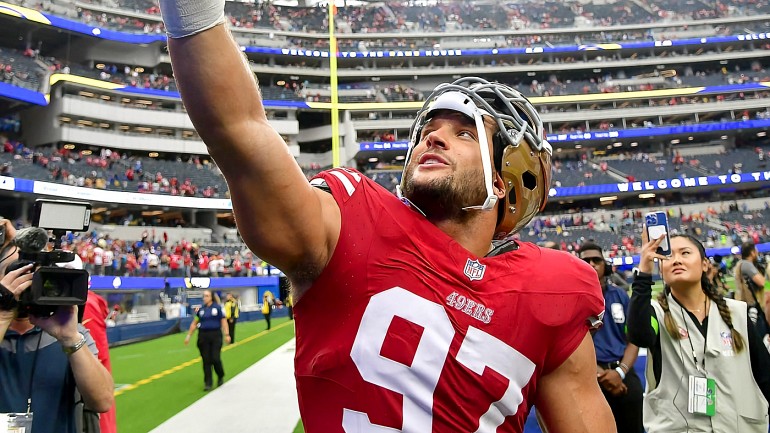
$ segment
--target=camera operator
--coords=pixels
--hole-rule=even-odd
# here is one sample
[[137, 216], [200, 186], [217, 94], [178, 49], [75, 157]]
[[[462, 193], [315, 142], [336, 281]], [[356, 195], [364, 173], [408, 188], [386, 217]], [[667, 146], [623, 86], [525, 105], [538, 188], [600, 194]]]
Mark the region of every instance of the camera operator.
[[59, 432], [76, 433], [76, 409], [75, 390], [79, 391], [86, 406], [92, 411], [105, 412], [114, 405], [114, 385], [111, 376], [98, 360], [96, 346], [88, 330], [77, 322], [77, 306], [60, 306], [51, 317], [34, 317], [19, 309], [17, 302], [22, 292], [30, 288], [33, 276], [33, 265], [28, 265], [7, 273], [0, 281], [0, 290], [6, 293], [10, 292], [12, 297], [5, 296], [0, 303], [0, 394], [0, 413], [21, 414], [32, 413], [32, 431], [36, 433]]

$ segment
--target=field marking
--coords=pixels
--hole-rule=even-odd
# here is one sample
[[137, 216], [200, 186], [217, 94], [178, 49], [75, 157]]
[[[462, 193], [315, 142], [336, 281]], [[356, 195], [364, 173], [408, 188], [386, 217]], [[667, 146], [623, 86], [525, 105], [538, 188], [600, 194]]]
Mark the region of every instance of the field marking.
[[[116, 397], [142, 386], [182, 370], [183, 369], [201, 362], [201, 358], [197, 356], [197, 358], [190, 360], [161, 372], [140, 380], [132, 384], [125, 385], [114, 391], [114, 396]], [[233, 344], [225, 346], [221, 351], [224, 352], [240, 346], [268, 334], [269, 330], [264, 330]], [[284, 323], [273, 327], [273, 331], [291, 325], [293, 325], [293, 321], [288, 321]]]

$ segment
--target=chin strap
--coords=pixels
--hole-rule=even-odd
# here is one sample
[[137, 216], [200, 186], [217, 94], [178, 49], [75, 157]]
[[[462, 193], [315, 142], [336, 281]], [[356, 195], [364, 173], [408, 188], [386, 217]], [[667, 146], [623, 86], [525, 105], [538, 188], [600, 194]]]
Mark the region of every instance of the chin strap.
[[493, 190], [493, 179], [492, 164], [487, 136], [482, 113], [487, 114], [489, 113], [483, 112], [474, 105], [475, 109], [473, 115], [475, 121], [477, 133], [479, 140], [487, 197], [482, 205], [462, 207], [464, 211], [476, 210], [493, 210], [498, 199]]
[[401, 185], [397, 185], [396, 188], [396, 195], [400, 201], [418, 211], [422, 216], [427, 218], [427, 215], [417, 206], [410, 200], [403, 195]]

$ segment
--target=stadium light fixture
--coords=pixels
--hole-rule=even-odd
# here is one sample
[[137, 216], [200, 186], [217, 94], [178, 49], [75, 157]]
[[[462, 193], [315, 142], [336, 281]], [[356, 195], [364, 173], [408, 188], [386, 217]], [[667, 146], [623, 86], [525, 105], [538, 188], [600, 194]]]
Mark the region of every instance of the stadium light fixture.
[[582, 149], [582, 145], [578, 144], [576, 144], [575, 147], [575, 149]]
[[693, 141], [694, 139], [694, 137], [693, 136], [689, 136], [688, 139], [688, 141]]
[[368, 160], [368, 162], [372, 163], [377, 162], [380, 160], [376, 157], [370, 157]]
[[722, 140], [727, 140], [728, 138], [728, 136], [726, 135], [724, 135], [722, 136], [721, 137]]
[[396, 159], [394, 160], [401, 161], [405, 160], [405, 155], [398, 155], [394, 158]]
[[646, 199], [653, 198], [657, 195], [653, 193], [643, 193], [638, 196], [641, 199]]
[[618, 196], [606, 196], [604, 197], [600, 197], [600, 202], [610, 202], [614, 201], [618, 199]]
[[622, 147], [623, 143], [621, 142], [616, 142], [611, 146], [616, 147]]
[[756, 134], [758, 138], [759, 137], [764, 137], [768, 134], [767, 133], [766, 131], [761, 131]]
[[680, 142], [680, 140], [678, 139], [674, 139], [669, 142], [672, 144], [679, 144]]
[[639, 143], [637, 142], [632, 142], [631, 144], [630, 142], [630, 147], [637, 147]]

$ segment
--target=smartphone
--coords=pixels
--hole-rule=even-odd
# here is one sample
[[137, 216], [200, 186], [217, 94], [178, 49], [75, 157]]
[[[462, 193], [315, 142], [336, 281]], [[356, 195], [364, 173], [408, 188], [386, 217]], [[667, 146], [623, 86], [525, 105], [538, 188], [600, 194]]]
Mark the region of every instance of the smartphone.
[[656, 251], [658, 254], [667, 256], [671, 255], [670, 242], [669, 227], [666, 213], [662, 211], [658, 211], [656, 212], [651, 212], [645, 215], [645, 223], [649, 241], [650, 240], [659, 239], [663, 234], [665, 237], [660, 244]]

